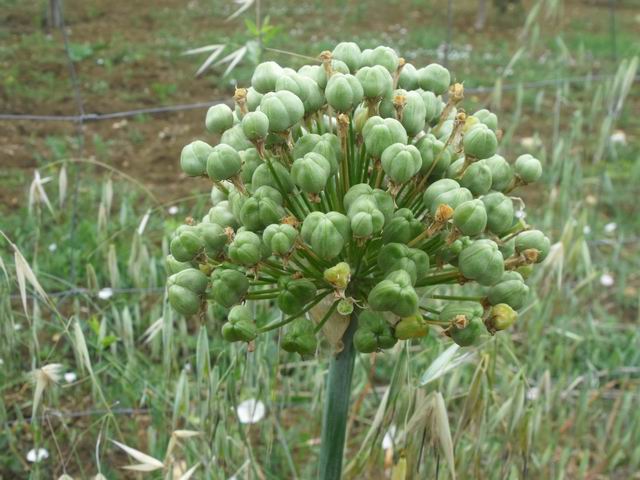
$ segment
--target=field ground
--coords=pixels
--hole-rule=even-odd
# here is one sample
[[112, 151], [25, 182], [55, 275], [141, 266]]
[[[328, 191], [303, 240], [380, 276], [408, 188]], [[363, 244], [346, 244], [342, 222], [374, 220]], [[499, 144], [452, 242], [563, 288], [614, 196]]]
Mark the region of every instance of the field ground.
[[[208, 184], [183, 177], [177, 165], [181, 148], [195, 138], [204, 138], [204, 109], [84, 123], [80, 134], [72, 122], [0, 121], [0, 228], [21, 250], [45, 290], [51, 294], [59, 315], [33, 295], [25, 315], [15, 279], [15, 262], [9, 243], [0, 240], [0, 417], [0, 478], [51, 478], [66, 471], [76, 478], [87, 478], [100, 470], [109, 478], [122, 478], [120, 467], [130, 460], [106, 439], [117, 439], [161, 459], [173, 430], [197, 430], [203, 435], [182, 441], [176, 457], [176, 473], [200, 461], [211, 478], [281, 478], [313, 478], [327, 349], [318, 364], [279, 352], [275, 336], [249, 355], [245, 347], [227, 347], [218, 334], [224, 312], [212, 312], [203, 325], [170, 316], [163, 303], [164, 262], [169, 234], [188, 216], [198, 217], [206, 210]], [[640, 5], [635, 1], [618, 2], [613, 20], [605, 1], [547, 1], [518, 3], [502, 14], [490, 3], [485, 29], [475, 32], [476, 2], [454, 3], [448, 67], [467, 88], [490, 87], [465, 98], [467, 110], [486, 105], [501, 114], [507, 159], [530, 150], [544, 161], [544, 183], [524, 191], [531, 223], [543, 227], [557, 244], [553, 258], [532, 281], [537, 291], [511, 336], [497, 336], [481, 348], [456, 357], [460, 364], [422, 388], [417, 381], [449, 344], [433, 335], [421, 342], [357, 363], [355, 403], [347, 463], [368, 458], [361, 478], [383, 478], [402, 450], [415, 456], [417, 445], [397, 446], [394, 458], [385, 460], [379, 441], [392, 423], [401, 429], [409, 403], [429, 405], [429, 394], [438, 390], [444, 396], [454, 439], [458, 478], [639, 478], [640, 464], [640, 332], [640, 275], [638, 199], [640, 192], [640, 132], [638, 83], [631, 81], [629, 93], [620, 88], [631, 58], [640, 54]], [[238, 6], [231, 2], [162, 0], [154, 2], [65, 0], [65, 19], [85, 112], [102, 113], [228, 98], [235, 84], [246, 85], [254, 64], [248, 57], [226, 78], [219, 67], [197, 79], [193, 74], [205, 57], [181, 56], [186, 49], [227, 42], [229, 53], [252, 38], [243, 18], [224, 21]], [[312, 56], [341, 40], [354, 40], [364, 47], [387, 43], [416, 65], [443, 60], [447, 20], [447, 2], [418, 0], [306, 2], [273, 1], [261, 5], [277, 30], [267, 46]], [[0, 1], [0, 114], [76, 115], [77, 109], [60, 31], [47, 28], [45, 2]], [[34, 394], [26, 373], [48, 363], [60, 363], [78, 379], [46, 390], [40, 410], [49, 414], [30, 425]], [[246, 398], [260, 398], [269, 411], [261, 424], [239, 425], [232, 408]], [[433, 442], [426, 442], [423, 468], [433, 477], [438, 465], [443, 479], [449, 471]], [[382, 395], [392, 385], [394, 395], [379, 425], [372, 422]], [[77, 320], [85, 337], [92, 370], [76, 347], [78, 333], [69, 326]], [[296, 66], [299, 58], [267, 50], [262, 58]], [[51, 458], [31, 464], [25, 456], [35, 446], [46, 448]], [[518, 89], [518, 85], [549, 80], [560, 83]], [[257, 311], [265, 320], [275, 313], [261, 305]], [[84, 295], [64, 294], [74, 288], [88, 288]], [[569, 82], [561, 79], [591, 76], [592, 80]], [[34, 183], [35, 170], [43, 181]]]

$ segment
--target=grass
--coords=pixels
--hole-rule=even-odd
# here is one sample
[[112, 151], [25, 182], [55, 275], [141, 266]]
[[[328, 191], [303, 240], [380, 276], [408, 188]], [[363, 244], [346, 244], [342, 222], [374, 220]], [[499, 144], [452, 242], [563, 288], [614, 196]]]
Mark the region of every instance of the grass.
[[[0, 419], [2, 423], [0, 477], [55, 478], [66, 471], [75, 478], [88, 478], [100, 471], [108, 478], [123, 478], [121, 467], [134, 461], [109, 440], [116, 440], [170, 464], [176, 474], [198, 464], [194, 478], [314, 478], [328, 348], [317, 362], [289, 355], [278, 348], [277, 332], [268, 334], [250, 354], [245, 346], [227, 345], [218, 334], [226, 313], [212, 308], [203, 320], [185, 319], [171, 313], [164, 297], [164, 259], [170, 234], [186, 216], [200, 217], [208, 207], [206, 190], [168, 189], [177, 177], [175, 164], [158, 162], [146, 145], [159, 141], [158, 131], [176, 137], [174, 149], [191, 140], [192, 131], [176, 129], [181, 121], [201, 135], [201, 111], [192, 117], [131, 119], [123, 128], [87, 126], [85, 136], [86, 163], [71, 162], [79, 152], [74, 130], [21, 132], [12, 142], [28, 145], [30, 165], [37, 167], [53, 211], [36, 198], [29, 209], [28, 187], [34, 172], [14, 166], [3, 171], [0, 182], [19, 202], [14, 210], [2, 206], [0, 228], [21, 251], [51, 301], [44, 301], [27, 279], [27, 314], [20, 299], [14, 253], [6, 240], [0, 240]], [[637, 198], [640, 166], [633, 92], [609, 129], [606, 124], [619, 89], [609, 80], [590, 84], [561, 85], [540, 91], [505, 91], [470, 96], [469, 107], [494, 104], [510, 137], [504, 148], [509, 158], [530, 149], [544, 161], [545, 175], [540, 187], [524, 190], [531, 222], [544, 228], [558, 245], [552, 260], [531, 281], [536, 292], [511, 335], [499, 335], [478, 349], [453, 351], [447, 341], [433, 335], [379, 356], [359, 356], [355, 365], [352, 417], [346, 464], [351, 478], [384, 478], [405, 459], [411, 472], [419, 464], [422, 478], [446, 477], [452, 469], [446, 457], [447, 424], [453, 441], [455, 469], [460, 478], [634, 478], [640, 469], [640, 425], [635, 419], [640, 400], [639, 275]], [[192, 28], [188, 36], [178, 25], [220, 23], [204, 3], [192, 9], [166, 6], [148, 14], [160, 32], [126, 51], [127, 33], [105, 47], [102, 39], [75, 38], [80, 72], [90, 100], [115, 94], [114, 106], [160, 101], [201, 100], [188, 90], [197, 61], [176, 55], [184, 49], [218, 41], [227, 32]], [[402, 8], [421, 9], [422, 3], [392, 2], [386, 23], [371, 15], [364, 2], [330, 4], [322, 15], [309, 13], [313, 6], [276, 2], [267, 6], [273, 19], [281, 18], [285, 33], [274, 41], [273, 47], [300, 46], [295, 50], [311, 54], [329, 46], [342, 30], [355, 33], [364, 47], [379, 42], [380, 35], [420, 61], [431, 57], [443, 38], [439, 27], [399, 29]], [[582, 30], [584, 16], [571, 5], [564, 26], [536, 22], [540, 31], [505, 81], [531, 81], [566, 75], [616, 72], [607, 43], [606, 16], [590, 14], [589, 30]], [[69, 96], [66, 76], [41, 73], [34, 66], [61, 61], [59, 45], [45, 39], [31, 20], [28, 34], [12, 32], [12, 42], [2, 47], [3, 83], [11, 76], [21, 81], [9, 84], [12, 105], [32, 106], [42, 99], [46, 110], [59, 108]], [[474, 11], [466, 4], [456, 19], [455, 51], [473, 43], [471, 57], [452, 60], [452, 70], [469, 76], [468, 85], [491, 85], [516, 51], [495, 40], [515, 37], [526, 14], [502, 33], [493, 24], [477, 36], [461, 28]], [[48, 386], [32, 422], [33, 389], [27, 372], [57, 362], [78, 378]], [[136, 84], [139, 66], [153, 57], [175, 66], [168, 76], [153, 71], [148, 91], [125, 91], [121, 78]], [[268, 407], [265, 419], [255, 424], [240, 424], [233, 409], [244, 399], [258, 398]], [[620, 18], [620, 59], [639, 52], [627, 18]], [[71, 20], [116, 15], [97, 3], [71, 10]], [[260, 325], [280, 314], [263, 301], [255, 306]], [[393, 424], [397, 433], [391, 457], [381, 447], [382, 438]], [[39, 463], [26, 462], [27, 451], [43, 447], [51, 457]], [[613, 144], [608, 139], [615, 128], [627, 132], [627, 144]], [[221, 82], [213, 77], [197, 83], [199, 93]], [[252, 67], [245, 65], [233, 74], [244, 79]], [[230, 42], [243, 42], [244, 34], [235, 30]], [[428, 23], [443, 22], [441, 7]], [[93, 63], [103, 57], [105, 77]], [[72, 296], [57, 293], [77, 288], [85, 289]], [[181, 429], [200, 433], [195, 437], [180, 436]], [[229, 4], [218, 4], [222, 14], [232, 12]], [[410, 27], [425, 20], [408, 15]], [[326, 23], [344, 9], [344, 19]], [[541, 146], [527, 147], [536, 135]], [[454, 356], [444, 365], [444, 351]], [[139, 227], [150, 210], [144, 231]], [[370, 17], [373, 28], [361, 26]], [[40, 57], [24, 55], [38, 49]], [[153, 169], [141, 156], [151, 157]], [[10, 7], [25, 11], [16, 1]]]

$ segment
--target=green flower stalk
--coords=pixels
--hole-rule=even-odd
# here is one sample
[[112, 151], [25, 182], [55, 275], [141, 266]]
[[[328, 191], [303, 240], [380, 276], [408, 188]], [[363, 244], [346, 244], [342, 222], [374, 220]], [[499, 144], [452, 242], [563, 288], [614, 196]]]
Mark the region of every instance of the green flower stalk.
[[[312, 356], [321, 348], [333, 349], [327, 382], [319, 472], [320, 479], [340, 479], [355, 355], [382, 352], [403, 341], [418, 342], [432, 330], [464, 347], [476, 345], [480, 339], [512, 327], [530, 292], [520, 272], [526, 272], [549, 255], [549, 238], [516, 218], [510, 191], [539, 180], [543, 172], [540, 161], [527, 154], [512, 162], [499, 154], [498, 116], [484, 109], [467, 116], [461, 106], [465, 89], [439, 64], [418, 67], [407, 63], [386, 45], [363, 51], [354, 42], [344, 42], [320, 54], [318, 62], [293, 71], [269, 60], [257, 66], [248, 87], [235, 89], [234, 108], [221, 104], [208, 109], [205, 122], [206, 130], [221, 137], [216, 146], [211, 138], [192, 142], [183, 148], [179, 164], [187, 175], [212, 179], [212, 207], [201, 220], [178, 227], [170, 242], [167, 286], [169, 303], [181, 315], [204, 315], [209, 302], [229, 311], [220, 335], [229, 342], [261, 342], [274, 340], [267, 333], [281, 328], [280, 347], [294, 355]], [[267, 302], [284, 313], [282, 318], [267, 325], [256, 323], [248, 302]], [[483, 297], [436, 295], [423, 289], [458, 283], [463, 288], [482, 287]]]

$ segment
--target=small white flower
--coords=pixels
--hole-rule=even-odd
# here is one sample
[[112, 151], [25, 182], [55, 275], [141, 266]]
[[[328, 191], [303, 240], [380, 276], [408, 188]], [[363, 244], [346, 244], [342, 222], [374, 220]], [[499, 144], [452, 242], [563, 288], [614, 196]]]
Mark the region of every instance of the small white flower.
[[77, 376], [75, 372], [68, 372], [64, 374], [64, 380], [68, 383], [72, 383], [76, 381], [77, 377]]
[[617, 224], [614, 222], [609, 222], [611, 223], [607, 223], [604, 227], [604, 231], [609, 234], [614, 232], [617, 228]]
[[515, 212], [515, 214], [516, 218], [520, 219], [524, 219], [526, 216], [526, 212], [523, 210], [519, 210]]
[[179, 209], [178, 207], [174, 205], [168, 208], [168, 213], [171, 215], [175, 215], [178, 213]]
[[99, 58], [96, 60], [96, 64], [99, 65], [104, 65], [105, 62], [103, 58]]
[[254, 399], [248, 399], [239, 404], [236, 411], [239, 421], [244, 424], [252, 424], [257, 423], [263, 419], [266, 413], [266, 407], [262, 401]]
[[49, 457], [49, 453], [46, 449], [42, 448], [32, 449], [27, 453], [26, 458], [28, 462], [32, 463], [36, 463], [46, 459]]
[[114, 293], [112, 288], [102, 288], [98, 293], [98, 298], [102, 300], [107, 300], [112, 297]]
[[585, 235], [589, 235], [591, 232], [591, 227], [589, 225], [585, 225], [583, 228], [583, 234]]
[[0, 359], [0, 366], [3, 365], [4, 365], [4, 361], [1, 357]]
[[540, 392], [538, 387], [532, 387], [527, 391], [526, 396], [527, 400], [536, 400], [539, 396]]
[[611, 143], [616, 144], [625, 145], [627, 142], [627, 140], [625, 132], [621, 130], [616, 130], [611, 134], [610, 139]]
[[51, 252], [55, 252], [57, 249], [57, 245], [56, 243], [52, 243], [48, 246], [48, 250]]
[[18, 323], [15, 323], [14, 325], [14, 329], [15, 331], [19, 331], [22, 330], [22, 325]]
[[600, 283], [602, 286], [609, 287], [614, 285], [615, 281], [614, 282], [614, 278], [611, 274], [607, 273], [605, 273], [601, 275], [600, 279]]
[[382, 442], [382, 446], [383, 450], [387, 450], [391, 448], [393, 448], [395, 436], [396, 436], [396, 426], [394, 425], [390, 425], [389, 429], [388, 429], [383, 438]]

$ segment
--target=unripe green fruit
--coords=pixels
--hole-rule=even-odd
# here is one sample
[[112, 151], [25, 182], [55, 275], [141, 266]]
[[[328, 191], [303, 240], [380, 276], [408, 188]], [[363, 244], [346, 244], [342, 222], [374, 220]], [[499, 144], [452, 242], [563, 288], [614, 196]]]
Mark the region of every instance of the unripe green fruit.
[[219, 181], [226, 180], [238, 174], [242, 167], [242, 162], [240, 156], [236, 150], [228, 145], [220, 144], [214, 147], [207, 160], [207, 173], [211, 179]]
[[304, 99], [302, 99], [305, 111], [305, 115], [308, 116], [320, 110], [326, 103], [324, 93], [313, 79], [300, 75], [299, 82], [302, 84], [306, 91], [306, 95]]
[[241, 124], [236, 124], [231, 128], [225, 131], [222, 135], [220, 140], [220, 144], [224, 144], [229, 146], [238, 151], [247, 150], [245, 149], [253, 148], [253, 145], [243, 132]]
[[501, 303], [493, 306], [490, 311], [490, 315], [487, 321], [487, 326], [492, 332], [504, 330], [512, 326], [516, 322], [518, 315], [513, 309], [512, 307], [505, 303]]
[[259, 93], [264, 94], [274, 91], [276, 83], [279, 77], [283, 75], [283, 70], [281, 66], [271, 60], [267, 62], [264, 62], [256, 66], [255, 70], [252, 77], [251, 82], [252, 87]]
[[[251, 184], [252, 190], [255, 191], [262, 186], [269, 186], [277, 190], [282, 193], [291, 193], [294, 189], [294, 184], [289, 172], [285, 166], [278, 162], [271, 162], [271, 164], [263, 163], [256, 168], [252, 177]], [[275, 172], [275, 177], [274, 175], [271, 169]]]
[[487, 212], [487, 229], [497, 235], [501, 235], [509, 230], [513, 224], [514, 213], [513, 202], [510, 198], [499, 192], [493, 192], [481, 198], [484, 204]]
[[170, 251], [174, 258], [181, 262], [190, 262], [204, 250], [204, 241], [196, 227], [185, 225], [177, 229], [175, 237], [171, 240], [170, 247]]
[[287, 68], [288, 69], [284, 69], [284, 75], [279, 77], [276, 83], [275, 91], [287, 90], [297, 96], [303, 103], [310, 93], [309, 86], [311, 85], [305, 81], [311, 79], [305, 77], [292, 70]]
[[304, 241], [311, 246], [314, 252], [322, 258], [327, 260], [331, 260], [340, 254], [351, 237], [350, 224], [349, 218], [339, 212], [332, 212], [324, 213], [315, 211], [311, 213], [304, 219], [301, 231], [301, 235]]
[[228, 201], [230, 208], [231, 212], [233, 213], [234, 217], [240, 220], [240, 213], [242, 208], [248, 199], [249, 197], [239, 191], [234, 187], [229, 189]]
[[425, 103], [421, 95], [417, 92], [413, 91], [409, 91], [404, 95], [405, 99], [405, 104], [403, 108], [401, 122], [409, 136], [414, 137], [424, 129], [426, 116], [427, 112]]
[[222, 201], [210, 209], [206, 217], [205, 221], [212, 223], [217, 224], [223, 227], [230, 227], [234, 229], [238, 227], [238, 221], [231, 210], [230, 206], [228, 201]]
[[367, 49], [362, 52], [362, 66], [368, 66], [381, 65], [392, 74], [396, 72], [399, 63], [399, 59], [397, 53], [389, 47], [383, 46], [379, 46], [374, 49]]
[[330, 176], [333, 176], [338, 170], [338, 166], [342, 156], [340, 142], [336, 135], [330, 133], [326, 133], [322, 135], [314, 134], [305, 134], [299, 138], [294, 146], [293, 153], [293, 159], [304, 157], [307, 153], [314, 152], [320, 154], [330, 163]]
[[259, 231], [274, 223], [278, 223], [285, 215], [285, 210], [281, 207], [282, 198], [278, 191], [271, 187], [265, 185], [257, 189], [252, 197], [245, 200], [241, 208], [238, 217], [246, 229], [253, 231]]
[[242, 341], [249, 342], [255, 339], [257, 335], [257, 329], [250, 310], [246, 305], [236, 305], [229, 311], [228, 318], [228, 322], [223, 325], [222, 330], [222, 334], [225, 340], [232, 342]]
[[511, 238], [505, 242], [500, 243], [499, 245], [499, 249], [503, 255], [503, 259], [504, 257], [506, 259], [512, 256], [515, 252], [515, 238]]
[[454, 342], [461, 346], [470, 346], [477, 342], [481, 335], [486, 331], [483, 324], [482, 319], [483, 308], [481, 304], [474, 302], [451, 302], [444, 307], [440, 314], [440, 320], [446, 322], [450, 323], [449, 333]]
[[335, 73], [330, 78], [325, 89], [325, 96], [329, 105], [338, 112], [349, 112], [354, 108], [362, 101], [363, 95], [362, 84], [352, 75]]
[[469, 130], [463, 137], [463, 148], [466, 156], [472, 157], [476, 159], [485, 159], [494, 155], [497, 151], [498, 143], [495, 133], [484, 124], [478, 124]]
[[[422, 162], [420, 173], [425, 174], [430, 171], [434, 177], [440, 177], [446, 172], [451, 162], [451, 151], [445, 147], [445, 144], [430, 134], [427, 134], [418, 141], [416, 145], [421, 156]], [[437, 162], [434, 167], [434, 162]]]
[[431, 214], [435, 216], [440, 205], [447, 205], [455, 210], [460, 205], [465, 202], [472, 200], [473, 196], [469, 190], [465, 188], [457, 188], [442, 193], [435, 198], [430, 209]]
[[229, 258], [234, 262], [246, 266], [253, 266], [261, 260], [263, 251], [260, 237], [251, 231], [243, 231], [236, 234], [234, 239], [228, 247], [228, 252]]
[[248, 291], [249, 287], [249, 281], [244, 274], [237, 270], [225, 268], [216, 268], [211, 275], [211, 288], [210, 295], [213, 300], [224, 307], [229, 308], [241, 302]]
[[412, 210], [405, 208], [403, 208], [396, 211], [394, 216], [384, 228], [382, 236], [383, 244], [394, 242], [406, 244], [408, 243], [422, 233], [425, 227], [419, 220], [415, 219]]
[[376, 65], [372, 67], [364, 66], [356, 73], [356, 77], [362, 86], [364, 98], [371, 99], [381, 98], [385, 93], [393, 87], [393, 79], [390, 73], [382, 65]]
[[206, 172], [207, 159], [213, 148], [205, 142], [200, 141], [194, 141], [183, 148], [181, 153], [180, 164], [183, 171], [189, 176], [203, 176]]
[[299, 313], [316, 295], [316, 286], [309, 279], [294, 279], [291, 277], [280, 277], [278, 284], [280, 292], [277, 298], [277, 302], [278, 306], [284, 313], [292, 315]]
[[484, 161], [491, 171], [492, 179], [492, 184], [491, 189], [497, 191], [504, 191], [511, 185], [513, 178], [513, 172], [508, 162], [501, 155], [494, 155]]
[[450, 73], [446, 68], [438, 64], [434, 63], [422, 68], [417, 71], [419, 85], [421, 89], [433, 92], [437, 95], [441, 95], [447, 92], [451, 81]]
[[361, 197], [354, 202], [350, 207], [348, 211], [352, 233], [355, 238], [369, 238], [374, 234], [379, 233], [383, 228], [385, 221], [385, 216], [378, 208], [374, 199], [367, 197]]
[[437, 124], [440, 115], [443, 109], [443, 103], [433, 92], [420, 89], [416, 91], [421, 97], [425, 106], [425, 121], [428, 125], [433, 126]]
[[[316, 82], [320, 89], [325, 90], [327, 83], [327, 77], [323, 66], [319, 65], [305, 65], [298, 70], [299, 74], [314, 80]], [[334, 59], [331, 62], [332, 71], [345, 74], [351, 73], [348, 66], [340, 60]]]
[[496, 115], [488, 110], [482, 109], [471, 115], [476, 118], [479, 122], [485, 125], [489, 128], [494, 132], [496, 132], [498, 128], [498, 120]]
[[520, 179], [526, 183], [534, 183], [542, 176], [542, 167], [540, 161], [529, 154], [525, 154], [517, 157], [515, 164], [515, 172], [520, 178]]
[[303, 118], [305, 112], [303, 104], [299, 97], [287, 90], [282, 90], [277, 92], [272, 92], [265, 94], [260, 103], [260, 111], [264, 113], [268, 119], [269, 125], [269, 132], [285, 132]]
[[394, 329], [395, 337], [400, 340], [407, 340], [415, 338], [419, 338], [427, 336], [429, 332], [429, 326], [421, 315], [418, 314], [403, 318], [396, 324]]
[[415, 90], [419, 87], [418, 83], [418, 79], [417, 70], [414, 65], [409, 63], [405, 63], [403, 67], [399, 76], [398, 83], [398, 87], [407, 90]]
[[360, 205], [367, 201], [374, 202], [375, 206], [384, 215], [385, 223], [391, 219], [396, 208], [392, 197], [388, 192], [373, 188], [366, 183], [353, 185], [345, 195], [343, 199], [345, 209], [349, 212], [354, 204], [358, 203]]
[[253, 141], [265, 139], [267, 136], [269, 129], [269, 121], [266, 115], [262, 111], [248, 112], [243, 118], [241, 123], [244, 134], [248, 139]]
[[405, 145], [401, 143], [395, 143], [386, 148], [383, 152], [381, 158], [382, 168], [392, 181], [397, 184], [401, 184], [410, 180], [413, 176], [417, 174], [421, 167], [422, 161], [420, 153], [416, 147], [412, 145]]
[[195, 268], [187, 268], [167, 278], [168, 298], [171, 305], [177, 312], [186, 315], [193, 315], [199, 311], [202, 301], [203, 295], [206, 289], [208, 282], [207, 276]]
[[282, 339], [281, 345], [284, 350], [293, 353], [297, 353], [301, 355], [312, 355], [315, 353], [317, 346], [317, 341], [315, 333], [315, 328], [312, 322], [303, 318], [298, 318], [290, 326], [288, 330]]
[[481, 318], [473, 317], [465, 326], [464, 328], [460, 328], [454, 325], [450, 330], [450, 334], [453, 341], [460, 346], [470, 346], [477, 342], [481, 335], [486, 331]]
[[483, 203], [481, 200], [476, 199], [464, 202], [456, 207], [453, 216], [453, 223], [463, 235], [476, 236], [483, 232], [486, 227], [487, 221], [487, 213]]
[[441, 194], [459, 189], [461, 188], [457, 181], [445, 178], [434, 182], [426, 189], [423, 195], [423, 204], [431, 211], [439, 205], [435, 205], [435, 201]]
[[328, 160], [320, 154], [314, 152], [310, 152], [303, 157], [295, 160], [291, 168], [291, 177], [294, 182], [303, 192], [308, 193], [317, 194], [323, 191], [329, 178], [331, 171], [331, 166]]
[[220, 134], [232, 127], [234, 123], [233, 112], [229, 106], [225, 104], [218, 104], [209, 108], [206, 115], [205, 124], [207, 130], [212, 133]]
[[260, 93], [252, 87], [247, 88], [246, 104], [249, 111], [255, 111], [259, 106], [263, 96], [265, 96], [261, 93]]
[[346, 289], [350, 280], [351, 274], [351, 269], [349, 264], [345, 262], [339, 262], [339, 263], [325, 270], [323, 274], [323, 278], [333, 286], [341, 290]]
[[538, 251], [538, 256], [535, 263], [541, 263], [548, 255], [550, 248], [550, 239], [544, 235], [544, 233], [538, 230], [529, 230], [519, 233], [515, 238], [515, 251], [520, 254], [526, 250], [533, 249]]
[[429, 256], [423, 251], [418, 249], [410, 248], [403, 244], [399, 243], [390, 243], [382, 247], [378, 256], [378, 264], [383, 273], [387, 274], [395, 271], [402, 270], [406, 272], [410, 275], [412, 285], [426, 276], [429, 268]]
[[464, 277], [468, 279], [477, 281], [480, 285], [490, 286], [498, 282], [504, 273], [504, 260], [495, 242], [487, 239], [482, 239], [474, 242], [470, 245], [463, 249], [459, 256], [459, 268]]
[[211, 223], [202, 223], [197, 226], [197, 230], [201, 239], [204, 241], [204, 250], [208, 257], [214, 258], [222, 252], [227, 242], [228, 237], [223, 227], [217, 224]]
[[168, 255], [165, 260], [165, 268], [168, 275], [172, 275], [189, 268], [193, 268], [192, 262], [181, 262], [176, 259], [173, 255]]
[[345, 63], [351, 72], [356, 72], [360, 67], [362, 54], [359, 46], [353, 42], [341, 42], [332, 50], [332, 58], [339, 60]]
[[393, 334], [393, 330], [383, 317], [370, 311], [364, 311], [360, 313], [358, 320], [358, 328], [355, 333], [353, 339], [356, 350], [363, 353], [371, 353], [393, 347], [397, 341]]
[[440, 256], [443, 260], [455, 266], [459, 265], [458, 264], [458, 258], [463, 249], [472, 243], [472, 240], [468, 237], [463, 237], [457, 239], [447, 247], [442, 250]]
[[214, 185], [211, 190], [211, 194], [210, 196], [213, 207], [214, 206], [223, 201], [227, 200], [227, 194], [225, 193], [220, 189], [218, 187]]
[[504, 274], [500, 281], [489, 289], [487, 297], [488, 301], [493, 305], [502, 304], [506, 304], [517, 310], [523, 306], [529, 293], [529, 288], [524, 282], [522, 277], [519, 273], [511, 271]]
[[476, 161], [467, 167], [461, 178], [458, 177], [465, 161], [463, 157], [451, 164], [446, 175], [459, 181], [460, 185], [470, 190], [474, 196], [484, 195], [490, 191], [492, 183], [492, 177], [490, 168], [486, 165], [485, 160]]
[[403, 317], [412, 315], [417, 312], [418, 306], [418, 297], [412, 285], [411, 277], [409, 273], [403, 270], [399, 270], [391, 273], [371, 290], [368, 296], [368, 303], [372, 310], [379, 311], [389, 311], [399, 316]]
[[246, 184], [251, 184], [253, 174], [259, 165], [261, 165], [263, 162], [255, 148], [252, 148], [239, 152], [241, 159], [242, 163], [242, 167], [240, 175], [241, 180]]
[[380, 158], [384, 150], [391, 145], [395, 143], [408, 144], [408, 139], [406, 131], [400, 122], [392, 118], [383, 119], [377, 115], [368, 119], [363, 128], [362, 134], [368, 154], [374, 158]]
[[299, 233], [293, 226], [286, 224], [271, 224], [264, 229], [263, 236], [263, 242], [270, 252], [278, 256], [285, 256], [291, 253], [294, 247], [299, 234]]

